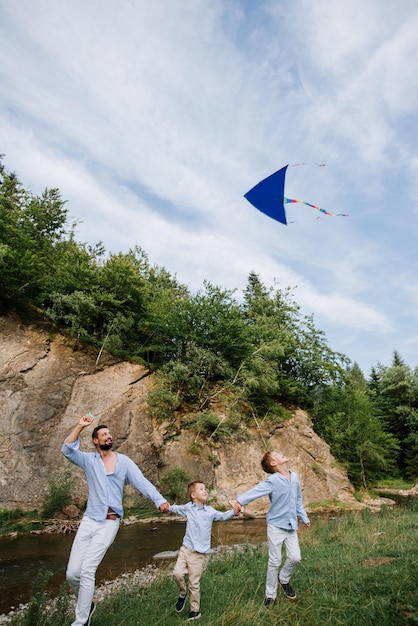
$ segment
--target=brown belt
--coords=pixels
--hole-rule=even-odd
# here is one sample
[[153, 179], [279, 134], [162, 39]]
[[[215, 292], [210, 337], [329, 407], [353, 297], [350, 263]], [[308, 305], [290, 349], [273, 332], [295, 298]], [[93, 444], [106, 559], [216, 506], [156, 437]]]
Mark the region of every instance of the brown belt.
[[113, 512], [108, 512], [106, 518], [106, 519], [115, 520], [119, 518], [119, 515]]

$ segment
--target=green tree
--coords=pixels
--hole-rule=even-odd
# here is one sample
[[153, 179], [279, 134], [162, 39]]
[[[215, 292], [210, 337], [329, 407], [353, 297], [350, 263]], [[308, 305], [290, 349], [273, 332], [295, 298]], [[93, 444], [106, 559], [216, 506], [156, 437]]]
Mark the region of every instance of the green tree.
[[417, 474], [417, 467], [418, 463], [417, 456], [418, 412], [418, 373], [416, 369], [412, 371], [410, 367], [405, 364], [399, 354], [395, 351], [393, 355], [392, 365], [388, 368], [381, 365], [373, 370], [370, 385], [379, 417], [385, 431], [392, 435], [399, 444], [400, 450], [398, 465], [401, 471], [414, 479]]
[[137, 323], [144, 314], [144, 297], [146, 282], [141, 274], [145, 263], [140, 250], [136, 249], [126, 254], [111, 255], [104, 259], [104, 249], [100, 243], [93, 248], [79, 245], [71, 238], [66, 242], [59, 242], [60, 257], [45, 294], [46, 315], [58, 325], [64, 325], [70, 333], [95, 344], [119, 356], [129, 356], [133, 354], [138, 340]]
[[318, 384], [337, 382], [343, 375], [343, 366], [347, 361], [343, 355], [334, 352], [328, 347], [324, 334], [316, 328], [312, 317], [302, 316], [298, 305], [294, 300], [290, 289], [279, 290], [267, 289], [260, 281], [257, 275], [251, 272], [244, 295], [243, 313], [251, 333], [253, 350], [251, 358], [242, 369], [242, 376], [248, 389], [253, 390], [249, 397], [258, 405], [281, 401], [308, 406], [312, 392]]
[[203, 289], [193, 296], [183, 295], [169, 301], [168, 295], [158, 309], [159, 315], [148, 321], [148, 329], [153, 329], [161, 342], [159, 350], [168, 360], [164, 366], [162, 372], [173, 391], [181, 393], [186, 402], [198, 401], [202, 406], [209, 401], [213, 384], [232, 379], [235, 370], [250, 352], [251, 346], [248, 340], [248, 332], [238, 304], [233, 298], [232, 292], [218, 288], [206, 281]]
[[345, 385], [328, 385], [316, 389], [311, 413], [313, 418], [315, 431], [329, 444], [332, 452], [339, 461], [346, 467], [349, 478], [355, 485], [365, 487], [372, 486], [378, 478], [392, 472], [396, 472], [396, 461], [399, 451], [396, 439], [390, 434], [385, 432], [377, 415], [375, 407], [367, 388], [367, 383], [356, 364], [351, 368], [347, 368]]
[[28, 303], [37, 303], [48, 276], [56, 260], [55, 245], [66, 236], [67, 211], [57, 189], [46, 189], [40, 197], [24, 190], [18, 178], [13, 174], [7, 173], [3, 167], [0, 172], [0, 290], [2, 294], [3, 310], [7, 310], [15, 306], [23, 306]]
[[44, 291], [41, 295], [41, 304], [46, 308], [51, 307], [51, 295], [59, 293], [59, 294], [70, 295], [76, 291], [83, 292], [89, 295], [93, 295], [97, 291], [99, 279], [99, 269], [101, 261], [105, 254], [105, 250], [100, 242], [94, 247], [87, 246], [79, 243], [75, 240], [74, 233], [71, 233], [69, 237], [56, 243], [55, 248], [56, 257], [53, 270], [49, 272], [46, 280], [44, 284]]

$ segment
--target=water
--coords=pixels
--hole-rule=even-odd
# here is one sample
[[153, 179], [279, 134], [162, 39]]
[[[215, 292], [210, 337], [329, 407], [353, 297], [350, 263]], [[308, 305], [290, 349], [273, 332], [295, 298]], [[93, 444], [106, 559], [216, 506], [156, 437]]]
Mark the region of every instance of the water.
[[[65, 535], [40, 534], [42, 535], [24, 535], [12, 538], [6, 537], [0, 538], [0, 614], [7, 613], [11, 608], [27, 602], [31, 594], [32, 584], [40, 571], [48, 570], [53, 574], [48, 588], [51, 593], [58, 593], [60, 587], [65, 580], [65, 570], [74, 534]], [[173, 522], [168, 523], [136, 524], [121, 527], [114, 543], [108, 551], [97, 572], [96, 584], [113, 579], [126, 572], [131, 572], [141, 568], [153, 561], [153, 556], [159, 552], [176, 550], [180, 547], [185, 530], [185, 522]], [[257, 543], [266, 540], [266, 519], [236, 519], [226, 522], [214, 523], [212, 531], [212, 546], [246, 543]]]

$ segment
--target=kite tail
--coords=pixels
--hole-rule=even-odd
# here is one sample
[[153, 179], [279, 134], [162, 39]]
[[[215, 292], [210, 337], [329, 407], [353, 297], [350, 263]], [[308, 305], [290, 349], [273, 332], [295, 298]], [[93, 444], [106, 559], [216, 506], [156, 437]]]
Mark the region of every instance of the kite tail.
[[341, 216], [346, 217], [350, 216], [348, 214], [340, 213], [336, 214], [329, 212], [322, 208], [307, 202], [295, 199], [290, 199], [285, 197], [282, 201], [286, 204], [291, 203], [301, 203], [313, 208], [329, 216]]

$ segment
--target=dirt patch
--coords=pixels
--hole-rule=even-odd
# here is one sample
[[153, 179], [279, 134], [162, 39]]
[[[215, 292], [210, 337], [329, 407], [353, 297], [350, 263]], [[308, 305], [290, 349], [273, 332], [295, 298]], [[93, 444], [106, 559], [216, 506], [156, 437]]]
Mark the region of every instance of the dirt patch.
[[380, 558], [372, 558], [361, 561], [361, 565], [365, 567], [373, 567], [378, 566], [383, 564], [387, 564], [393, 561], [395, 557], [382, 557]]

